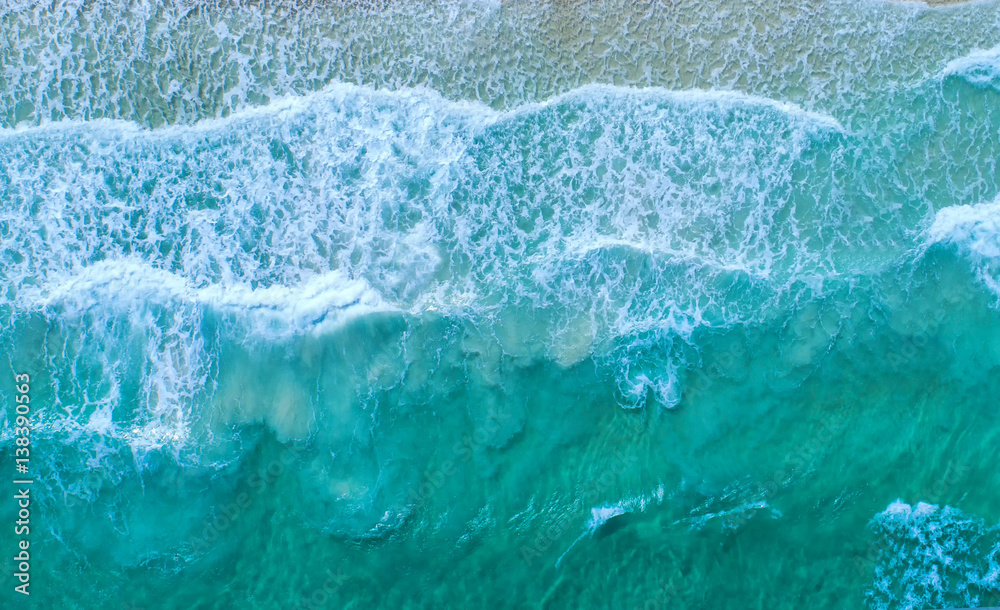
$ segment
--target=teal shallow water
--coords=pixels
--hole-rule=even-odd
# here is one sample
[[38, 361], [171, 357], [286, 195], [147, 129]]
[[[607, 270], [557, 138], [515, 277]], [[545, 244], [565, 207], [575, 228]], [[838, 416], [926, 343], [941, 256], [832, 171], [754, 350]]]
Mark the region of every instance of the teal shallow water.
[[[12, 371], [30, 373], [34, 423], [31, 604], [5, 573], [0, 599], [6, 608], [923, 608], [1000, 605], [1000, 520], [995, 462], [1000, 384], [1000, 45], [996, 1], [932, 10], [917, 4], [770, 2], [748, 9], [722, 2], [659, 4], [396, 3], [380, 10], [324, 4], [96, 3], [0, 9], [0, 251], [2, 343]], [[0, 468], [13, 476], [15, 386], [11, 373], [0, 379], [4, 410]], [[18, 538], [4, 525], [0, 545], [14, 553]], [[14, 524], [17, 505], [0, 502], [0, 518]]]

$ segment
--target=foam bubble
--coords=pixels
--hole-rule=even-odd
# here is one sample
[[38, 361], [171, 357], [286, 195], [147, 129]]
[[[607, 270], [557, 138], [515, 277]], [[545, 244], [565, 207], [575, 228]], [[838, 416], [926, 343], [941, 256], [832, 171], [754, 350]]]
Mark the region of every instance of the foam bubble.
[[949, 244], [954, 246], [961, 252], [970, 257], [979, 277], [988, 288], [1000, 296], [1000, 227], [1000, 200], [989, 203], [971, 205], [961, 205], [944, 208], [937, 212], [927, 232], [927, 245], [940, 244]]
[[987, 87], [1000, 88], [1000, 45], [986, 50], [976, 50], [962, 57], [950, 61], [941, 72], [941, 78], [953, 76], [958, 76], [979, 87]]
[[963, 250], [982, 257], [993, 258], [1000, 258], [1000, 200], [990, 203], [951, 206], [940, 210], [935, 214], [932, 224], [927, 232], [929, 243], [949, 243], [957, 245]]
[[981, 593], [997, 586], [996, 562], [1000, 552], [1000, 531], [977, 518], [950, 506], [943, 507], [922, 502], [912, 505], [897, 499], [871, 521], [871, 526], [876, 532], [879, 557], [875, 572], [875, 580], [867, 595], [874, 609], [979, 606]]

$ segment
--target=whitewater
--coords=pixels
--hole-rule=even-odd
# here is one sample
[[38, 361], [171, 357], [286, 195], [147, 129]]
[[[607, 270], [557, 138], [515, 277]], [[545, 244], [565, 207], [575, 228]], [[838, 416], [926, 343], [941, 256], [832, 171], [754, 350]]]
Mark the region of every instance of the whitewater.
[[[865, 0], [638, 2], [259, 2], [70, 0], [44, 4], [9, 2], [0, 8], [0, 330], [8, 373], [0, 376], [0, 472], [14, 474], [16, 373], [32, 377], [32, 599], [14, 591], [16, 562], [4, 559], [0, 606], [15, 608], [748, 608], [932, 608], [1000, 605], [1000, 521], [995, 454], [1000, 432], [1000, 9], [996, 0], [944, 6]], [[0, 548], [16, 552], [18, 536], [4, 524]], [[17, 502], [3, 501], [0, 520], [17, 521]]]

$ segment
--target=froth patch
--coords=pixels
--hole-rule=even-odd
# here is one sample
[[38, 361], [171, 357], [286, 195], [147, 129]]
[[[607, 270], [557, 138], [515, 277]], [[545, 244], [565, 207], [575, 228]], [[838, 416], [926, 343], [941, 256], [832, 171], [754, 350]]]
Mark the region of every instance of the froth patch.
[[892, 608], [914, 609], [932, 607], [977, 607], [981, 604], [983, 592], [996, 588], [998, 584], [997, 561], [1000, 557], [1000, 540], [998, 528], [986, 525], [983, 520], [950, 506], [942, 506], [919, 502], [913, 505], [897, 500], [874, 518], [870, 525], [877, 535], [878, 558], [875, 568], [875, 581], [867, 593], [872, 607], [881, 610]]
[[967, 55], [950, 61], [941, 72], [941, 78], [956, 76], [963, 78], [973, 85], [980, 87], [1000, 87], [1000, 44], [990, 49], [973, 51]]
[[989, 258], [1000, 258], [1000, 200], [994, 202], [972, 205], [961, 205], [944, 208], [937, 212], [927, 234], [930, 243], [949, 243], [957, 245], [965, 251]]
[[318, 275], [296, 286], [279, 285], [254, 288], [242, 283], [218, 284], [196, 287], [182, 277], [136, 260], [115, 260], [95, 263], [60, 281], [52, 281], [40, 290], [36, 302], [41, 307], [60, 305], [77, 314], [97, 305], [127, 308], [138, 303], [166, 305], [182, 302], [208, 307], [225, 313], [235, 313], [253, 320], [258, 331], [282, 334], [330, 330], [360, 315], [372, 312], [392, 309], [363, 280], [347, 278], [342, 272], [334, 271]]
[[927, 233], [927, 246], [938, 244], [950, 244], [972, 260], [980, 280], [995, 294], [1000, 295], [1000, 215], [1000, 199], [991, 203], [953, 206], [938, 211]]

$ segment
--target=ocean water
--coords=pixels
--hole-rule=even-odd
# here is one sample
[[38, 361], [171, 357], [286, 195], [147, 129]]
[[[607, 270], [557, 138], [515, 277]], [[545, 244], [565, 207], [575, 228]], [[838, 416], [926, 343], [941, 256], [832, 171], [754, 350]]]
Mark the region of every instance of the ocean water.
[[15, 480], [17, 373], [31, 376], [30, 597], [17, 592], [16, 484], [0, 499], [0, 607], [51, 609], [415, 609], [419, 608], [658, 609], [919, 609], [1000, 605], [1000, 29], [998, 0], [939, 7], [877, 0], [490, 1], [8, 0], [0, 7], [0, 342], [7, 370], [0, 377], [0, 476]]

